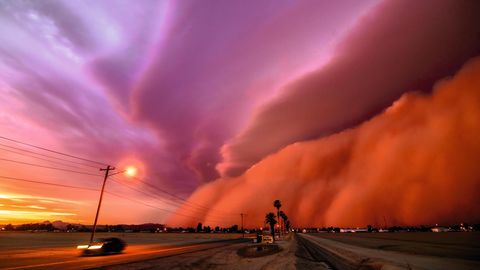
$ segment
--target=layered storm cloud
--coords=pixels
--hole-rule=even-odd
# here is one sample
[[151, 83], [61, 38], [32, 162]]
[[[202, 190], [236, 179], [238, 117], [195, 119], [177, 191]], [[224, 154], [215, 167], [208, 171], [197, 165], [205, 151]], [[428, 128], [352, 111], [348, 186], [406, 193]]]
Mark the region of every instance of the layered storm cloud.
[[[230, 179], [221, 179], [201, 187], [190, 198], [190, 203], [214, 206], [213, 210], [203, 211], [203, 220], [214, 219], [222, 211], [247, 213], [250, 227], [262, 225], [266, 213], [273, 210], [272, 201], [280, 199], [287, 214], [295, 226], [364, 226], [368, 224], [377, 225], [422, 224], [476, 222], [480, 219], [480, 188], [479, 175], [480, 143], [478, 137], [480, 127], [480, 57], [469, 61], [453, 78], [447, 78], [436, 83], [431, 94], [412, 92], [403, 95], [382, 113], [354, 128], [320, 139], [292, 144], [263, 159], [240, 176]], [[177, 215], [170, 222], [181, 224], [193, 224], [198, 221]]]
[[217, 2], [207, 9], [204, 1], [185, 1], [171, 7], [173, 13], [163, 28], [164, 39], [154, 51], [150, 65], [134, 90], [133, 103], [136, 120], [146, 124], [159, 136], [177, 171], [170, 178], [188, 185], [183, 179], [191, 177], [185, 172], [194, 172], [196, 181], [195, 186], [212, 180], [220, 176], [215, 165], [221, 160], [220, 149], [227, 140], [233, 137], [250, 118], [255, 107], [265, 102], [279, 91], [279, 87], [300, 74], [321, 64], [328, 59], [331, 43], [346, 30], [364, 10], [373, 5], [374, 1], [368, 1], [360, 5], [354, 1], [347, 1], [342, 3], [304, 2], [293, 3], [273, 1], [250, 2], [246, 1], [230, 2]]
[[480, 11], [480, 5], [471, 1], [385, 1], [361, 19], [344, 40], [340, 41], [331, 60], [318, 70], [290, 82], [278, 97], [260, 107], [247, 126], [240, 134], [223, 146], [222, 151], [223, 160], [217, 167], [224, 176], [236, 176], [264, 157], [294, 142], [316, 138], [336, 132], [359, 123], [379, 112], [406, 91], [430, 89], [435, 81], [445, 76], [449, 76], [469, 58], [480, 53], [480, 19], [477, 15]]

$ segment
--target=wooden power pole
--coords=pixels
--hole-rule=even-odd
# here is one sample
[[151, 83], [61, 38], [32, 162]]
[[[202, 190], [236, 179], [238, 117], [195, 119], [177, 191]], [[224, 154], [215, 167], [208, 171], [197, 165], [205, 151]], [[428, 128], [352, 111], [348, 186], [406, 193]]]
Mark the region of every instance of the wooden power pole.
[[90, 245], [93, 241], [97, 224], [98, 217], [99, 215], [99, 211], [101, 206], [103, 195], [106, 182], [107, 179], [111, 170], [115, 170], [115, 168], [108, 165], [107, 168], [103, 169], [100, 169], [100, 171], [105, 171], [105, 174], [103, 183], [102, 187], [99, 201], [98, 205], [94, 222], [90, 239]]
[[245, 236], [244, 233], [245, 235], [244, 224], [244, 216], [246, 216], [246, 214], [242, 213], [240, 213], [241, 219], [241, 226], [242, 234], [242, 238], [246, 237]]

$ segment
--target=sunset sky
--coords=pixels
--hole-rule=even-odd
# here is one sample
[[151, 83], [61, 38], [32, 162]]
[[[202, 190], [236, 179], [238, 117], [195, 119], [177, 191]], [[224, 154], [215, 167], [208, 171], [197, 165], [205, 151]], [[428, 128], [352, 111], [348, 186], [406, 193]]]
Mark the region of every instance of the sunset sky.
[[131, 178], [118, 174], [108, 180], [99, 223], [105, 224], [154, 222], [175, 225], [208, 224], [226, 226], [240, 222], [239, 212], [247, 213], [247, 226], [260, 226], [274, 199], [283, 200], [286, 213], [299, 225], [364, 225], [386, 219], [396, 224], [479, 221], [480, 193], [480, 108], [480, 60], [473, 57], [480, 55], [480, 2], [471, 0], [435, 0], [417, 1], [391, 0], [295, 1], [291, 0], [233, 1], [108, 1], [7, 1], [0, 2], [0, 224], [60, 220], [88, 224], [92, 223], [103, 177], [99, 169], [112, 164], [119, 173], [129, 165], [138, 168], [138, 177]]

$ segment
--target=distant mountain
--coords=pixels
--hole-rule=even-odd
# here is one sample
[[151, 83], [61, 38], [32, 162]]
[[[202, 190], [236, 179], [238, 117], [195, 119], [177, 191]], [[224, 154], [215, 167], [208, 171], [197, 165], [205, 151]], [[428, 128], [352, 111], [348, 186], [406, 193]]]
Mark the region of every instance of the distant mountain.
[[70, 223], [66, 223], [59, 220], [52, 222], [52, 225], [56, 228], [61, 230], [65, 230]]
[[[84, 225], [77, 223], [72, 223], [64, 222], [60, 220], [52, 221], [47, 220], [37, 223], [30, 223], [24, 224], [14, 225], [14, 227], [20, 230], [52, 230], [57, 229], [63, 231], [69, 230], [78, 231], [86, 231], [92, 229], [93, 225]], [[97, 231], [132, 231], [136, 232], [141, 231], [149, 231], [153, 232], [165, 229], [165, 224], [151, 223], [145, 223], [143, 224], [119, 224], [115, 225], [99, 224], [97, 227]], [[8, 226], [6, 225], [0, 225], [0, 228]]]
[[82, 224], [68, 223], [64, 222], [60, 220], [55, 221], [51, 222], [47, 220], [47, 221], [42, 222], [42, 224], [52, 224], [56, 229], [65, 230], [66, 230], [67, 226], [70, 225], [74, 225], [79, 226]]

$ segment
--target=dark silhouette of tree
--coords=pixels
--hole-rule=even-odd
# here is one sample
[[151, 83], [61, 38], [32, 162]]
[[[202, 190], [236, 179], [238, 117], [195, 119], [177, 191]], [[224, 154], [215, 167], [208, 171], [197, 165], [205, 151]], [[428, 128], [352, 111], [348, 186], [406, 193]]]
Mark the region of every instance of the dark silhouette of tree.
[[283, 223], [285, 226], [286, 228], [286, 223], [288, 220], [288, 216], [282, 211], [280, 211], [279, 214], [283, 221]]
[[277, 210], [277, 218], [280, 222], [280, 217], [279, 212], [282, 205], [280, 200], [276, 199], [278, 200], [275, 200], [273, 204], [274, 206]]
[[231, 226], [230, 228], [230, 232], [234, 232], [234, 233], [238, 232], [238, 225], [234, 224], [236, 225]]
[[68, 231], [75, 231], [76, 230], [74, 225], [70, 224], [67, 224], [66, 229]]
[[55, 229], [51, 223], [31, 223], [29, 224], [22, 224], [17, 226], [16, 229], [16, 230], [21, 231], [52, 231]]
[[197, 227], [196, 231], [199, 232], [203, 231], [203, 226], [201, 222], [199, 222], [197, 226]]
[[287, 231], [289, 231], [291, 226], [290, 220], [287, 219], [285, 223], [285, 227]]
[[89, 232], [92, 230], [88, 228], [84, 225], [81, 225], [79, 229], [77, 230], [80, 232]]
[[271, 212], [266, 215], [265, 220], [266, 223], [269, 224], [271, 232], [273, 239], [275, 236], [275, 224], [277, 224], [277, 220], [275, 218], [275, 214]]

